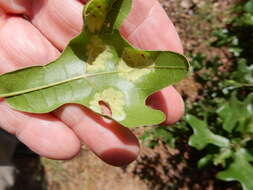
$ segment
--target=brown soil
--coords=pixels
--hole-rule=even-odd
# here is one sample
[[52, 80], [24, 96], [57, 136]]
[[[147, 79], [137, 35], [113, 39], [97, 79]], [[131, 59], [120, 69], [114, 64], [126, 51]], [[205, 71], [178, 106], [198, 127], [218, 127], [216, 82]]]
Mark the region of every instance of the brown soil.
[[64, 162], [60, 161], [55, 161], [44, 159], [43, 160], [44, 165], [47, 176], [47, 180], [48, 184], [50, 190], [110, 190], [114, 189], [125, 190], [148, 190], [146, 184], [140, 180], [130, 172], [125, 172], [120, 168], [115, 167], [105, 164], [101, 161], [93, 154], [84, 148], [80, 155], [74, 159], [69, 161]]
[[138, 159], [127, 167], [119, 168], [110, 166], [104, 163], [100, 160], [92, 153], [85, 148], [80, 155], [74, 159], [69, 161], [56, 161], [45, 159], [42, 162], [45, 168], [46, 178], [48, 190], [129, 190], [234, 190], [238, 189], [235, 183], [225, 183], [214, 179], [215, 168], [207, 168], [204, 170], [196, 170], [195, 165], [197, 160], [192, 159], [197, 152], [191, 152], [188, 146], [184, 144], [181, 148], [183, 152], [178, 149], [169, 149], [162, 145], [157, 146], [154, 150], [146, 147], [142, 147], [142, 152]]

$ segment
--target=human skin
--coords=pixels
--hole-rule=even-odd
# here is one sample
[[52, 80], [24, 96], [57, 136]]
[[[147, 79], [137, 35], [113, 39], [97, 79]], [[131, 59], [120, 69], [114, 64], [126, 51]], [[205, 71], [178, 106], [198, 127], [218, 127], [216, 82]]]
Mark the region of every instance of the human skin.
[[[79, 153], [83, 143], [101, 159], [109, 164], [117, 166], [126, 165], [137, 158], [139, 151], [139, 144], [137, 139], [130, 130], [118, 124], [113, 121], [109, 121], [81, 106], [71, 104], [63, 106], [52, 113], [44, 114], [30, 114], [17, 111], [10, 108], [3, 99], [0, 102], [0, 126], [5, 130], [12, 134], [16, 135], [18, 139], [39, 155], [53, 159], [70, 159]], [[36, 65], [45, 65], [59, 57], [60, 53], [71, 39], [80, 32], [83, 24], [82, 15], [83, 5], [86, 1], [70, 0], [0, 0], [0, 74], [8, 72], [25, 67]], [[129, 15], [122, 25], [120, 30], [123, 36], [132, 44], [136, 47], [147, 50], [168, 50], [181, 53], [183, 52], [180, 40], [173, 25], [160, 5], [156, 0], [133, 0], [133, 6]], [[184, 112], [184, 105], [181, 97], [177, 91], [171, 86], [155, 94], [148, 98], [147, 104], [154, 108], [162, 110], [166, 114], [167, 120], [162, 124], [167, 125], [172, 124], [179, 120]], [[26, 20], [21, 16], [26, 14]]]

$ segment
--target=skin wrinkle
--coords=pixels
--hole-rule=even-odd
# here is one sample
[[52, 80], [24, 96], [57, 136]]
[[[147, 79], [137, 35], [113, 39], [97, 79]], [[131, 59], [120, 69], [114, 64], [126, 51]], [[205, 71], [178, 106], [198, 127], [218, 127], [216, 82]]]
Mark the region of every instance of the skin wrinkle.
[[[32, 27], [30, 23], [22, 19], [23, 18], [15, 17], [8, 19], [4, 27], [0, 29], [0, 51], [3, 56], [8, 60], [8, 65], [12, 64], [15, 69], [22, 67], [36, 65], [40, 64], [43, 60], [44, 65], [45, 64], [59, 56], [59, 52], [42, 36], [36, 28]], [[16, 38], [13, 39], [13, 29], [15, 29]], [[38, 56], [33, 56], [35, 54]], [[12, 27], [15, 26], [15, 28]]]
[[12, 63], [8, 60], [10, 59], [7, 59], [1, 50], [1, 44], [0, 46], [0, 63], [4, 63], [4, 66], [0, 66], [0, 74], [1, 74], [15, 70], [15, 66], [11, 64]]
[[[137, 26], [136, 25], [136, 30], [128, 36], [128, 40], [133, 44], [139, 48], [141, 49], [154, 50], [152, 49], [161, 50], [168, 50], [177, 52], [182, 53], [183, 49], [179, 38], [175, 30], [174, 26], [171, 22], [167, 16], [162, 10], [163, 10], [161, 7], [158, 3], [153, 6], [148, 18], [144, 20], [144, 22]], [[158, 33], [155, 29], [157, 28], [161, 29]], [[147, 38], [147, 36], [152, 36], [152, 38]], [[162, 25], [161, 24], [162, 22], [167, 23]], [[164, 22], [166, 18], [167, 22]], [[161, 32], [163, 31], [169, 31], [167, 32]], [[156, 17], [153, 16], [156, 15]]]
[[[58, 50], [62, 51], [69, 41], [71, 39], [81, 32], [82, 26], [82, 5], [79, 1], [75, 0], [66, 0], [63, 2], [59, 0], [54, 0], [48, 1], [42, 0], [38, 0], [40, 5], [34, 5], [34, 10], [35, 12], [31, 20], [33, 24], [51, 43], [55, 45]], [[75, 20], [70, 18], [75, 17]], [[39, 13], [36, 12], [39, 10]]]
[[[15, 38], [15, 45], [13, 48], [12, 43], [8, 43], [7, 44], [8, 40], [4, 41], [6, 42], [4, 43], [1, 43], [1, 47], [4, 44], [5, 44], [5, 46], [1, 48], [5, 50], [5, 54], [10, 60], [13, 56], [8, 52], [11, 52], [15, 54], [20, 54], [24, 55], [21, 48], [21, 52], [19, 48], [21, 46], [25, 47], [25, 46], [31, 50], [31, 52], [33, 48], [34, 49], [31, 43], [25, 43], [22, 39], [18, 38]], [[15, 68], [18, 68], [20, 63], [33, 62], [33, 58], [32, 57], [24, 56], [19, 56], [19, 60], [16, 60], [12, 62]], [[20, 30], [16, 30], [18, 31], [22, 31], [22, 29]], [[23, 61], [20, 61], [20, 59], [23, 59]], [[6, 33], [5, 31], [4, 33]]]
[[[55, 3], [56, 4], [52, 4], [52, 12], [55, 13], [55, 19], [57, 19], [58, 18], [61, 22], [62, 20], [63, 24], [69, 26], [69, 30], [72, 31], [73, 34], [78, 34], [80, 31], [80, 27], [76, 28], [76, 26], [79, 24], [75, 24], [67, 19], [66, 18], [64, 14], [62, 12], [58, 11], [57, 10], [58, 6], [55, 2], [57, 1], [51, 1]], [[75, 10], [75, 8], [72, 9]]]
[[[150, 1], [145, 1], [145, 4], [139, 3], [142, 1], [140, 0], [134, 0], [133, 2], [132, 9], [127, 17], [123, 23], [122, 27], [121, 25], [121, 31], [123, 35], [124, 33], [125, 38], [129, 38], [128, 37], [136, 28], [136, 26], [140, 25], [146, 19], [150, 13], [150, 9], [158, 2], [156, 0]], [[133, 24], [130, 24], [131, 23]]]
[[[139, 28], [140, 27], [144, 24], [145, 24], [145, 21], [151, 18], [150, 17], [150, 16], [152, 12], [152, 9], [156, 6], [155, 2], [147, 14], [145, 18], [144, 16], [144, 19], [139, 23], [140, 24], [136, 26], [138, 27], [135, 27], [133, 31], [132, 31], [128, 34], [126, 34], [125, 38], [131, 38], [132, 35], [135, 35], [135, 33]], [[127, 19], [128, 23], [132, 23], [128, 20]], [[127, 28], [126, 26], [125, 28]]]

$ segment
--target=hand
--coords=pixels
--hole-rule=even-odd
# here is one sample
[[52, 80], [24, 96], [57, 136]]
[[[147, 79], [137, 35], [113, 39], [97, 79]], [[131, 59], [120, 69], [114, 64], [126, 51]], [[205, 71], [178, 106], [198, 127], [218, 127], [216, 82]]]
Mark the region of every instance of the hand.
[[[104, 161], [110, 164], [118, 166], [127, 164], [136, 159], [139, 152], [139, 145], [137, 139], [130, 130], [112, 121], [108, 123], [101, 116], [97, 115], [85, 108], [77, 105], [66, 105], [51, 113], [45, 114], [31, 114], [19, 112], [12, 109], [6, 104], [4, 100], [0, 100], [0, 126], [5, 130], [17, 136], [17, 138], [37, 153], [43, 156], [54, 159], [68, 159], [76, 155], [80, 150], [82, 141], [99, 157]], [[72, 0], [8, 0], [0, 0], [1, 15], [0, 26], [0, 74], [29, 66], [47, 64], [51, 61], [55, 60], [70, 40], [80, 32], [82, 27], [82, 9], [84, 1]], [[133, 0], [133, 9], [121, 28], [121, 33], [136, 47], [147, 50], [170, 50], [182, 53], [182, 47], [178, 36], [173, 25], [159, 4], [156, 0]], [[179, 120], [184, 111], [184, 105], [181, 97], [172, 86], [165, 89], [149, 97], [147, 103], [154, 108], [159, 109], [166, 113], [167, 119], [163, 124], [171, 124]], [[25, 14], [28, 19], [25, 19], [21, 16]]]

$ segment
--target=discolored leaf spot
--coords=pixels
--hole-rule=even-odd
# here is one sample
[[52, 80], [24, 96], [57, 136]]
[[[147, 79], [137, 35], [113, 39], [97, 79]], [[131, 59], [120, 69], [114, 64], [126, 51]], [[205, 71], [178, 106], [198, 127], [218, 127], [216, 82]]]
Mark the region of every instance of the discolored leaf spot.
[[123, 60], [130, 66], [135, 67], [139, 67], [139, 68], [152, 65], [153, 63], [154, 65], [154, 60], [151, 53], [149, 52], [145, 52], [131, 48], [125, 48], [122, 55]]
[[126, 64], [124, 60], [121, 59], [119, 62], [118, 67], [119, 76], [126, 79], [130, 81], [135, 81], [148, 74], [153, 71], [154, 71], [154, 68], [151, 67], [147, 68], [138, 68], [130, 67]]
[[94, 61], [100, 54], [106, 50], [106, 47], [102, 40], [97, 36], [95, 35], [93, 36], [91, 36], [89, 40], [89, 44], [88, 42], [86, 49], [85, 47], [86, 52], [83, 52], [87, 54], [87, 60], [88, 64], [92, 65]]
[[106, 68], [108, 68], [111, 61], [112, 63], [114, 58], [112, 53], [110, 49], [111, 48], [106, 48], [104, 51], [97, 56], [94, 62], [91, 63], [93, 64], [87, 64], [87, 71], [88, 73], [101, 72], [106, 71]]
[[119, 121], [123, 120], [124, 119], [126, 114], [125, 113], [124, 109], [125, 103], [125, 98], [123, 93], [119, 91], [112, 88], [109, 88], [100, 93], [96, 93], [94, 97], [95, 98], [90, 101], [90, 108], [94, 111], [102, 114], [102, 111], [100, 105], [101, 102], [105, 102], [108, 107], [110, 107], [111, 113], [112, 113], [112, 117]]
[[101, 30], [103, 26], [110, 7], [112, 5], [113, 1], [111, 0], [110, 1], [104, 0], [93, 0], [89, 2], [86, 7], [86, 11], [84, 12], [85, 18], [85, 22], [87, 30], [92, 33], [96, 33], [100, 31]]

